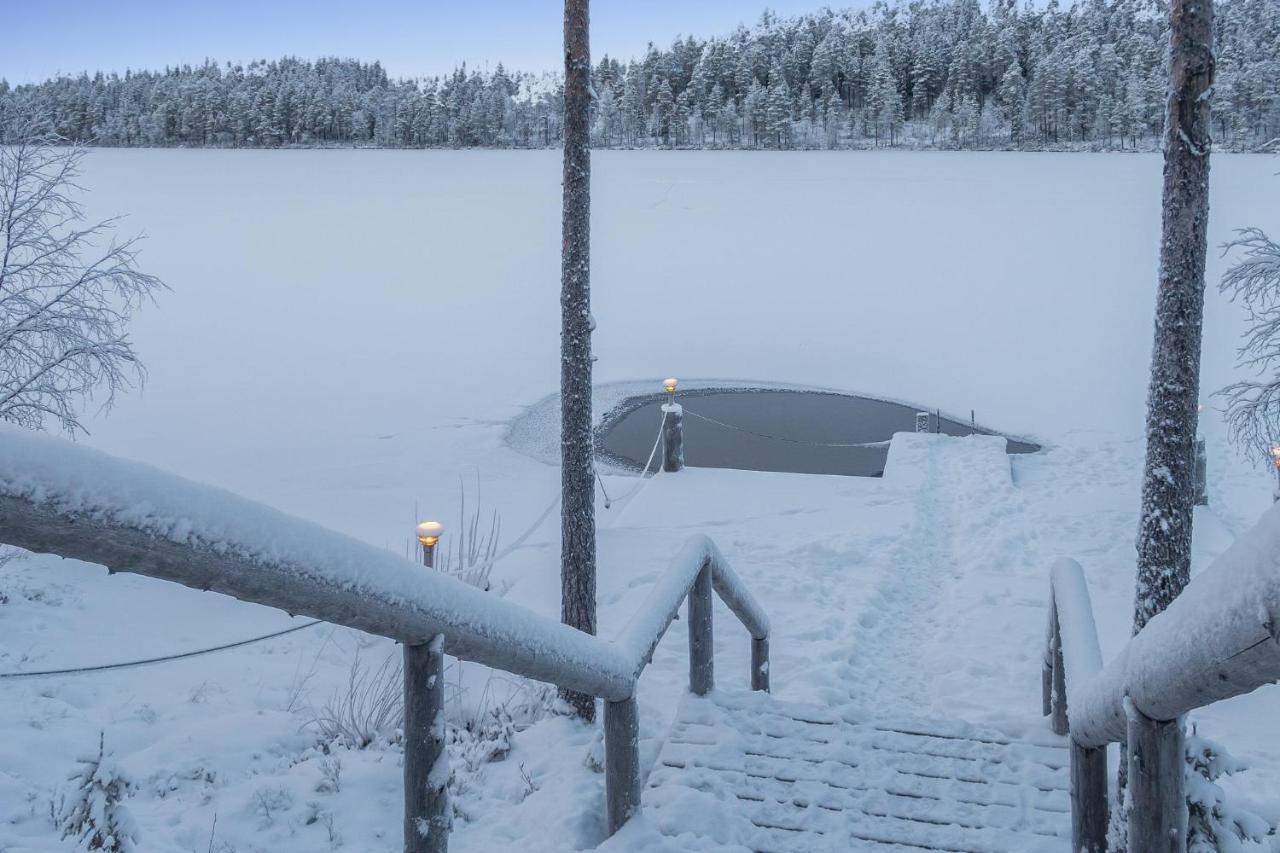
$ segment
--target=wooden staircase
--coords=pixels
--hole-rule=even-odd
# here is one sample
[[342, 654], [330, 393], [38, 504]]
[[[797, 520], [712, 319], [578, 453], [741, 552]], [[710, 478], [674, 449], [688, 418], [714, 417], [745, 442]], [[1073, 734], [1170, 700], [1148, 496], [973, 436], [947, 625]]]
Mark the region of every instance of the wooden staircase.
[[[767, 695], [716, 691], [705, 697], [687, 696], [649, 778], [645, 807], [661, 828], [663, 808], [687, 809], [694, 796], [720, 813], [705, 823], [758, 853], [809, 853], [813, 851], [952, 851], [962, 853], [1068, 853], [1071, 839], [1067, 741], [1047, 734], [1022, 739], [960, 723], [859, 719], [839, 710], [779, 701]], [[688, 821], [672, 820], [669, 825], [687, 832]]]

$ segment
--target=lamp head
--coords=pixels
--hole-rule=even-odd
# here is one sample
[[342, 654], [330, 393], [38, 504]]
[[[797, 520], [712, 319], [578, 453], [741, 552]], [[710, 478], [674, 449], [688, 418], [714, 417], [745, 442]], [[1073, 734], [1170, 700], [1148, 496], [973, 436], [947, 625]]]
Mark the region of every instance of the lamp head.
[[423, 545], [429, 547], [434, 546], [444, 531], [444, 527], [441, 523], [434, 521], [425, 521], [420, 523], [416, 527], [416, 531], [419, 542]]
[[670, 395], [674, 396], [679, 381], [673, 377], [672, 378], [668, 378], [663, 381], [663, 385], [666, 392]]

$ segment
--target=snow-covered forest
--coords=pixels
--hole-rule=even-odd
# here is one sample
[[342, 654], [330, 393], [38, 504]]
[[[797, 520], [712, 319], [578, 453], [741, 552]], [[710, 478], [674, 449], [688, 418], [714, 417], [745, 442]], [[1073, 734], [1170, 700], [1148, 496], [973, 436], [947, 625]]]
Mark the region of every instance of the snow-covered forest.
[[[1053, 0], [1042, 9], [999, 0], [985, 8], [976, 0], [915, 0], [865, 11], [822, 11], [786, 20], [766, 12], [755, 26], [710, 39], [687, 37], [628, 62], [605, 56], [595, 65], [592, 134], [596, 147], [828, 148], [880, 146], [1123, 149], [1156, 147], [1163, 119], [1168, 12], [1160, 0], [1086, 0], [1063, 9]], [[556, 74], [459, 68], [445, 77], [396, 81], [377, 61], [284, 59], [239, 65], [214, 63], [149, 71], [72, 76], [12, 88], [0, 81], [0, 111], [17, 100], [41, 100], [56, 117], [58, 132], [70, 139], [112, 146], [256, 146], [357, 144], [390, 147], [536, 147], [560, 144], [564, 89]], [[1280, 0], [1230, 0], [1217, 4], [1214, 137], [1218, 145], [1235, 150], [1256, 150], [1280, 136]]]

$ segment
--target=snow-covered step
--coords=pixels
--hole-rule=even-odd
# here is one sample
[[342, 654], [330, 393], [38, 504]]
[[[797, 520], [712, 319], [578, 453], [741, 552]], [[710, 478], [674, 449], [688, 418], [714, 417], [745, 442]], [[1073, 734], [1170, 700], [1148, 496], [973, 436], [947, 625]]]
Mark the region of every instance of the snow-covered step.
[[660, 813], [696, 795], [720, 811], [705, 822], [723, 838], [727, 827], [734, 839], [761, 853], [828, 850], [931, 850], [964, 853], [1066, 853], [1071, 842], [1066, 744], [1048, 736], [1025, 740], [952, 721], [858, 720], [845, 711], [779, 701], [766, 695], [714, 691], [708, 698], [686, 697], [649, 778], [646, 803], [666, 832], [699, 834], [700, 828]]

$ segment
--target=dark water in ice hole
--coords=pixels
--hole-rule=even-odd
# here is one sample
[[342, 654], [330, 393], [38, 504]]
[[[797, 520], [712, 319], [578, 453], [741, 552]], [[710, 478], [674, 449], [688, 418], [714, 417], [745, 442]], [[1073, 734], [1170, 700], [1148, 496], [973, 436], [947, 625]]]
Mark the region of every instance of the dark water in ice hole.
[[[706, 390], [679, 393], [677, 401], [684, 406], [684, 453], [687, 466], [799, 473], [882, 476], [889, 447], [829, 447], [816, 445], [836, 443], [887, 442], [895, 432], [915, 431], [916, 407], [842, 394], [779, 390]], [[656, 437], [665, 394], [628, 399], [604, 425], [602, 447], [605, 454], [626, 465], [644, 466]], [[969, 424], [942, 418], [939, 432], [960, 437], [974, 433]], [[1008, 439], [1009, 453], [1031, 453], [1041, 449], [1035, 444]], [[662, 450], [660, 446], [653, 468], [660, 466]], [[737, 429], [703, 419], [699, 414]], [[979, 434], [996, 434], [980, 428]]]

